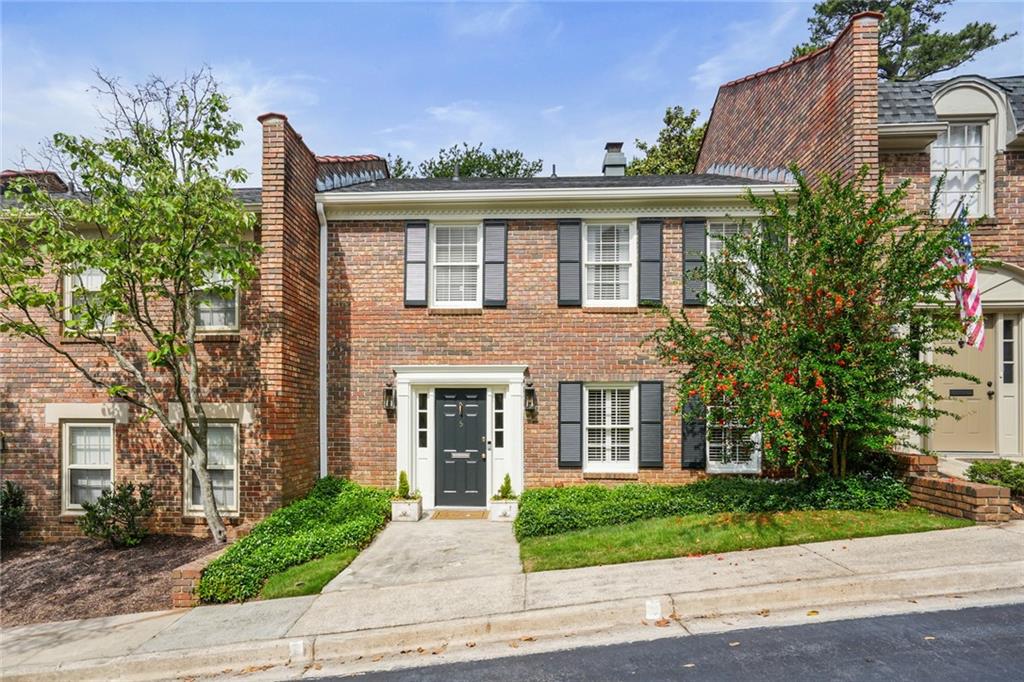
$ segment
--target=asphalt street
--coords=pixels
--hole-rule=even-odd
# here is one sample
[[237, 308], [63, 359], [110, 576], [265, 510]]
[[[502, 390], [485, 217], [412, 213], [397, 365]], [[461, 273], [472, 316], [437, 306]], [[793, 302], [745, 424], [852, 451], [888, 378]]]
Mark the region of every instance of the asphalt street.
[[972, 682], [1024, 680], [1024, 604], [838, 621], [788, 627], [755, 629], [578, 649], [359, 675], [360, 680], [398, 682], [454, 682], [474, 680], [532, 682], [563, 680], [742, 680], [759, 681], [766, 680], [920, 680], [924, 681], [959, 680]]

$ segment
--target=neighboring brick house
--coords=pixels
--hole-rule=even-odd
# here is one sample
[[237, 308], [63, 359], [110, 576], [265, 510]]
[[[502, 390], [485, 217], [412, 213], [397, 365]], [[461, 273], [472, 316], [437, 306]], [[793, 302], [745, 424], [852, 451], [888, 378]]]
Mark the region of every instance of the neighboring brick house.
[[[757, 471], [758, 452], [725, 428], [684, 425], [676, 410], [672, 375], [641, 342], [663, 323], [660, 304], [701, 321], [704, 286], [692, 270], [753, 212], [744, 195], [791, 191], [790, 161], [812, 171], [853, 172], [862, 164], [914, 178], [917, 203], [930, 184], [929, 144], [947, 129], [958, 140], [947, 120], [982, 122], [986, 184], [978, 206], [996, 216], [978, 233], [978, 243], [996, 245], [1008, 264], [987, 277], [986, 306], [996, 314], [990, 342], [1000, 430], [1017, 409], [1016, 431], [999, 431], [997, 452], [1020, 452], [1021, 313], [1022, 219], [1020, 137], [1022, 79], [971, 79], [892, 86], [877, 81], [877, 15], [864, 14], [827, 49], [721, 87], [695, 175], [626, 177], [621, 144], [608, 143], [600, 176], [514, 179], [392, 179], [379, 157], [317, 157], [280, 113], [263, 115], [263, 188], [239, 193], [260, 215], [260, 278], [236, 305], [233, 325], [205, 338], [202, 346], [215, 365], [210, 393], [223, 426], [218, 446], [232, 466], [218, 474], [235, 523], [257, 519], [306, 491], [318, 475], [335, 474], [373, 485], [392, 485], [405, 470], [428, 506], [485, 506], [507, 473], [517, 491], [531, 486], [626, 480], [684, 482], [709, 471]], [[111, 463], [99, 476], [155, 481], [161, 530], [206, 532], [187, 501], [190, 487], [178, 457], [156, 455], [172, 446], [156, 425], [136, 423], [124, 406], [112, 404], [43, 350], [20, 342], [0, 344], [0, 423], [4, 476], [23, 482], [30, 494], [32, 536], [50, 539], [74, 533], [71, 456]], [[991, 99], [993, 110], [966, 110], [959, 83]]]
[[876, 81], [878, 14], [866, 13], [854, 17], [847, 30], [823, 50], [721, 86], [697, 165], [699, 172], [721, 172], [754, 178], [783, 176], [785, 167], [795, 161], [805, 173], [838, 172], [848, 176], [866, 163], [875, 174], [880, 167], [889, 188], [909, 179], [909, 204], [926, 212], [940, 177], [947, 177], [936, 209], [940, 217], [949, 217], [962, 197], [966, 200], [972, 217], [983, 218], [973, 231], [974, 247], [1003, 264], [979, 274], [988, 340], [983, 351], [960, 349], [952, 360], [952, 365], [981, 379], [978, 383], [959, 380], [939, 382], [935, 390], [951, 399], [941, 405], [963, 417], [959, 421], [947, 416], [935, 421], [933, 434], [922, 445], [938, 451], [1012, 455], [1024, 453], [1024, 424], [1022, 316], [1024, 309], [1024, 76], [990, 79], [975, 75], [912, 83]]

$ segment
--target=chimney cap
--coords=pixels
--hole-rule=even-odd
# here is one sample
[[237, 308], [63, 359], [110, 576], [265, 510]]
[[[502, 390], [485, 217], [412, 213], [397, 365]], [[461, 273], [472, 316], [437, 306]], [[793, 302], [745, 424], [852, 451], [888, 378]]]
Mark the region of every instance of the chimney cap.
[[605, 148], [606, 151], [615, 152], [620, 152], [624, 144], [623, 142], [618, 142], [610, 141], [606, 143]]

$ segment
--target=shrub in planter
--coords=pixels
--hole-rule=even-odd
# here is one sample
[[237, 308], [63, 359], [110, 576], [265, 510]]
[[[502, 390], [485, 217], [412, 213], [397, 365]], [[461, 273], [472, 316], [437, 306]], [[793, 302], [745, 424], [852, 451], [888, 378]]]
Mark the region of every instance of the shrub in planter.
[[368, 544], [388, 520], [390, 492], [358, 485], [346, 480], [328, 477], [320, 480], [306, 497], [276, 511], [254, 527], [248, 535], [234, 544], [204, 570], [198, 589], [199, 598], [207, 602], [243, 601], [257, 596], [268, 578], [289, 568], [343, 549], [360, 549]]
[[3, 546], [8, 547], [16, 543], [19, 539], [26, 526], [25, 516], [26, 508], [26, 498], [24, 490], [21, 485], [9, 480], [4, 482], [0, 492], [0, 542]]
[[86, 513], [77, 522], [78, 526], [87, 536], [106, 541], [116, 548], [125, 548], [137, 546], [148, 535], [147, 520], [152, 513], [154, 505], [151, 485], [146, 484], [138, 486], [138, 497], [134, 483], [121, 481], [112, 488], [104, 491], [95, 503], [83, 502], [81, 506]]
[[1024, 497], [1024, 462], [1015, 463], [1009, 460], [999, 459], [997, 460], [979, 460], [972, 463], [966, 473], [968, 479], [974, 482], [1003, 486], [1009, 488], [1014, 497]]
[[398, 488], [391, 502], [391, 521], [419, 521], [422, 516], [422, 499], [418, 491], [411, 492], [407, 474], [404, 470], [400, 472]]

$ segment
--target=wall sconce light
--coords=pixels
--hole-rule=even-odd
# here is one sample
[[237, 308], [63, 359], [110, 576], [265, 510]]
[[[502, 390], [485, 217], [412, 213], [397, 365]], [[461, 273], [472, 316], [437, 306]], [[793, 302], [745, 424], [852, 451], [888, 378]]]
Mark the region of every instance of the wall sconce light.
[[525, 383], [524, 392], [524, 408], [527, 414], [532, 417], [536, 417], [538, 409], [538, 404], [536, 390], [531, 380], [529, 380]]
[[397, 403], [396, 390], [392, 381], [388, 380], [385, 384], [383, 390], [383, 406], [386, 411], [390, 413], [396, 410]]

